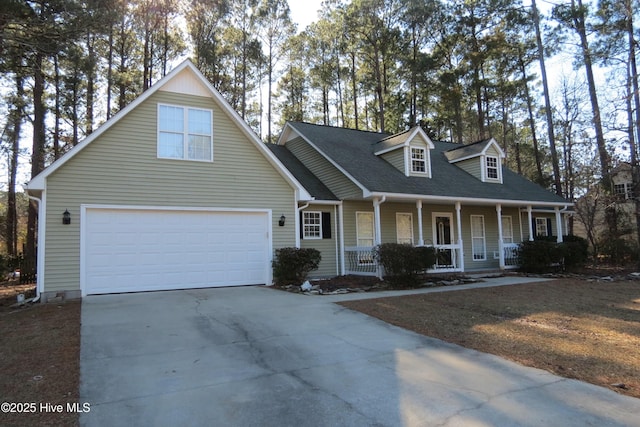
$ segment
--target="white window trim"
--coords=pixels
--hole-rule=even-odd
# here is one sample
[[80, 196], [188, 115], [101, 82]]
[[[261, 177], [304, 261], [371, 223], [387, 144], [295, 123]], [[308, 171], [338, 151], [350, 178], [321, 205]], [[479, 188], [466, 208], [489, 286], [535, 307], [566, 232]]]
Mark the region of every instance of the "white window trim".
[[[323, 235], [322, 224], [322, 212], [318, 211], [303, 211], [303, 225], [302, 223], [303, 231], [303, 240], [321, 240]], [[319, 226], [319, 235], [315, 236], [307, 235], [306, 225]], [[317, 214], [319, 219], [319, 224], [307, 224], [307, 214]]]
[[[502, 223], [503, 237], [503, 242], [506, 243], [515, 243], [515, 240], [513, 232], [513, 221], [512, 216], [508, 215], [503, 215], [501, 218]], [[509, 228], [510, 236], [507, 236], [507, 228], [505, 228], [504, 220], [505, 218], [509, 218]], [[504, 242], [506, 236], [511, 238], [511, 242]]]
[[[371, 236], [372, 234], [372, 245], [370, 246], [375, 246], [375, 240], [376, 242], [375, 235], [375, 226], [374, 222], [375, 222], [374, 212], [370, 211], [357, 211], [356, 214], [356, 244], [359, 248], [361, 246], [359, 243], [360, 239], [359, 232], [359, 228], [360, 230], [358, 219], [361, 214], [366, 214], [371, 215], [372, 221]], [[367, 239], [369, 239], [368, 236]]]
[[[500, 159], [498, 156], [488, 155], [483, 156], [483, 174], [486, 181], [497, 182], [502, 182], [501, 165]], [[489, 177], [489, 168], [488, 163], [489, 159], [494, 159], [496, 163], [495, 169], [497, 174], [496, 178]], [[495, 168], [490, 168], [493, 169]]]
[[413, 221], [413, 217], [412, 213], [397, 212], [396, 215], [396, 239], [397, 243], [401, 243], [399, 240], [399, 232], [398, 227], [399, 223], [398, 218], [402, 216], [408, 216], [409, 220], [410, 228], [410, 240], [409, 244], [413, 245], [414, 243]]
[[[485, 226], [484, 215], [470, 215], [470, 229], [471, 233], [472, 259], [474, 261], [487, 261], [486, 238], [486, 230]], [[474, 236], [474, 232], [473, 221], [474, 218], [482, 218], [482, 236]], [[482, 238], [482, 248], [481, 246], [483, 257], [481, 258], [475, 258], [476, 250], [476, 245], [475, 240]]]
[[[411, 174], [415, 174], [421, 176], [426, 176], [430, 177], [430, 150], [425, 147], [409, 146], [408, 149], [409, 166], [408, 168]], [[414, 170], [414, 166], [413, 164], [414, 160], [417, 161], [422, 161], [424, 164], [424, 171], [420, 171]], [[422, 151], [423, 155], [423, 160], [413, 158], [413, 150], [418, 150]]]
[[[547, 223], [547, 218], [545, 217], [535, 217], [535, 221], [536, 225], [535, 230], [534, 229], [535, 236], [547, 237], [551, 236], [550, 230], [548, 230]], [[539, 230], [538, 225], [539, 227], [539, 220], [543, 222], [541, 223], [544, 227], [545, 233], [544, 235], [538, 232]]]
[[[158, 103], [157, 108], [157, 115], [156, 119], [157, 127], [156, 143], [157, 153], [157, 158], [165, 160], [189, 161], [198, 162], [213, 162], [214, 155], [213, 152], [213, 110], [209, 109], [188, 106], [163, 103]], [[184, 128], [182, 133], [183, 135], [183, 158], [169, 157], [164, 157], [160, 155], [160, 136], [161, 132], [159, 124], [160, 116], [160, 110], [163, 106], [167, 107], [180, 108], [183, 110], [183, 118]], [[211, 148], [210, 152], [211, 154], [210, 159], [192, 159], [188, 158], [188, 136], [190, 135], [188, 131], [188, 109], [195, 110], [205, 111], [209, 112], [211, 119], [211, 127], [209, 135], [203, 134], [195, 134], [193, 135], [209, 136], [211, 140], [210, 144]]]

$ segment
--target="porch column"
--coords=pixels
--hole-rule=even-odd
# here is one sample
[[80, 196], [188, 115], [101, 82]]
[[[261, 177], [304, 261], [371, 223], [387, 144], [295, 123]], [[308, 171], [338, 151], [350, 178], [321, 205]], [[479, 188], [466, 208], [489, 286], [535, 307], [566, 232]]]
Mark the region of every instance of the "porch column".
[[381, 245], [381, 222], [380, 205], [385, 202], [387, 196], [384, 196], [380, 198], [376, 198], [373, 200], [374, 212], [374, 222], [375, 232], [374, 241], [374, 245]]
[[423, 201], [419, 200], [416, 203], [417, 212], [418, 220], [418, 246], [423, 246], [424, 244], [423, 229], [422, 208], [422, 202]]
[[464, 253], [462, 235], [461, 209], [461, 203], [456, 201], [455, 208], [456, 212], [457, 230], [457, 237], [458, 237], [457, 241], [459, 248], [459, 267], [461, 271], [465, 272], [464, 263]]
[[532, 220], [533, 222], [532, 213], [532, 207], [533, 206], [529, 205], [527, 206], [528, 220], [529, 240], [529, 241], [533, 241], [534, 240], [533, 229]]
[[502, 271], [505, 267], [504, 251], [503, 242], [503, 233], [501, 217], [502, 215], [501, 204], [497, 204], [496, 207], [498, 226], [498, 238], [499, 260], [499, 266]]
[[555, 209], [554, 207], [556, 221], [557, 233], [557, 242], [562, 244], [563, 240], [563, 233], [562, 220], [559, 208], [557, 206]]

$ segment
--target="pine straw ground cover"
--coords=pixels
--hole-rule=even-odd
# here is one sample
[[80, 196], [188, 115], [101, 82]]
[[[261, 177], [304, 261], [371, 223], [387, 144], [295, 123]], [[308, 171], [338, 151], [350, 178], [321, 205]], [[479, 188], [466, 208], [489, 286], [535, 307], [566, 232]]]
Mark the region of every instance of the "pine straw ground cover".
[[[67, 410], [66, 403], [78, 403], [79, 399], [80, 301], [57, 303], [28, 305], [21, 308], [12, 306], [16, 301], [17, 294], [22, 293], [28, 298], [33, 296], [34, 285], [12, 285], [0, 284], [0, 402], [25, 403], [35, 403], [35, 413], [8, 413], [0, 412], [0, 426], [78, 426], [78, 413]], [[47, 404], [64, 406], [61, 413], [42, 410], [40, 404]], [[27, 406], [27, 410], [32, 410], [34, 406]]]
[[426, 335], [499, 356], [525, 365], [547, 370], [555, 374], [596, 384], [633, 397], [640, 397], [640, 280], [623, 280], [612, 282], [564, 279], [553, 281], [522, 285], [343, 302], [339, 304], [398, 326]]

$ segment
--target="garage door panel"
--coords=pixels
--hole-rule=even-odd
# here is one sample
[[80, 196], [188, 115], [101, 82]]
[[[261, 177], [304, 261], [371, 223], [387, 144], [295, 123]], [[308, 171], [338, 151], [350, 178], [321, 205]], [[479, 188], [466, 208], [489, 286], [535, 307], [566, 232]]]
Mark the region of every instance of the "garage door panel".
[[86, 294], [201, 287], [227, 286], [267, 283], [270, 265], [270, 242], [268, 236], [268, 215], [264, 212], [230, 212], [112, 209], [87, 208], [83, 227], [84, 251], [82, 255], [83, 275], [83, 288]]

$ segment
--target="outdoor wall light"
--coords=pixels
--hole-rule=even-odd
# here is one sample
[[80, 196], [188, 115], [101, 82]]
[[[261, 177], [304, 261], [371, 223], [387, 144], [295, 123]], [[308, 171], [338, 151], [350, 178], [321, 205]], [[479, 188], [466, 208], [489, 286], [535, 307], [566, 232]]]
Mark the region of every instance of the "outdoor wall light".
[[279, 226], [281, 226], [281, 227], [285, 225], [285, 223], [286, 217], [283, 215], [282, 214], [279, 220]]
[[67, 225], [71, 223], [71, 215], [69, 211], [67, 210], [66, 209], [62, 216], [62, 223], [65, 225]]

